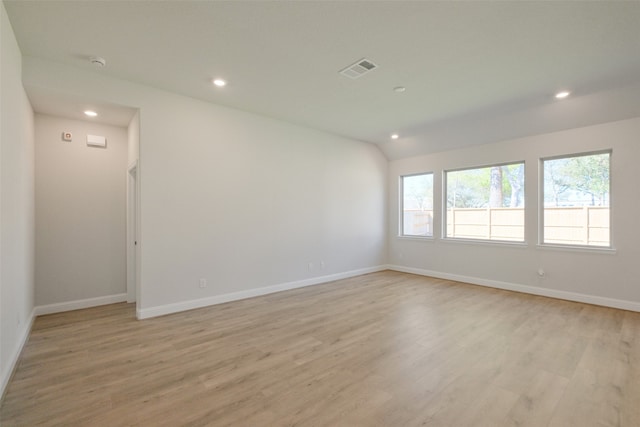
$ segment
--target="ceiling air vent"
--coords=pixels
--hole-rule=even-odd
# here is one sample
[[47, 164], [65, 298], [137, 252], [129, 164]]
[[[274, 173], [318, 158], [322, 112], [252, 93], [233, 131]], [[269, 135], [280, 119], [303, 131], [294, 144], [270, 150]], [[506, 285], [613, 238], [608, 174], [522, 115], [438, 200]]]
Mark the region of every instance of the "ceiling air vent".
[[377, 65], [367, 59], [361, 59], [355, 63], [343, 69], [339, 73], [352, 79], [356, 79], [369, 72], [377, 68]]

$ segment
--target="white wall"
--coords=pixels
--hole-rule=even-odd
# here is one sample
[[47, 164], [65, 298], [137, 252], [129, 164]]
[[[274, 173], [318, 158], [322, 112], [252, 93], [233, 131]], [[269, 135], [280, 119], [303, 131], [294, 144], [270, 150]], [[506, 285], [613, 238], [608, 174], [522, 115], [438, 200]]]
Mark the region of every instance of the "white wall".
[[[206, 300], [212, 297], [323, 277], [375, 268], [386, 263], [386, 199], [387, 161], [376, 146], [188, 98], [39, 59], [25, 58], [25, 84], [88, 96], [121, 105], [133, 105], [140, 108], [140, 138], [141, 292], [139, 304], [142, 311], [189, 301]], [[207, 279], [208, 287], [199, 288], [199, 278]]]
[[[70, 120], [36, 113], [35, 120], [35, 184], [36, 206], [36, 238], [35, 301], [37, 306], [42, 306], [108, 296], [121, 295], [126, 292], [126, 215], [127, 129], [86, 121]], [[107, 148], [87, 147], [87, 135], [97, 135], [107, 137]], [[63, 132], [72, 132], [73, 138], [72, 142], [63, 141], [61, 136]]]
[[[225, 294], [376, 266], [385, 263], [384, 213], [385, 205], [386, 160], [375, 147], [272, 120], [175, 96], [151, 112], [149, 108], [142, 108], [141, 158], [142, 308], [156, 307], [183, 301]], [[209, 280], [208, 288], [202, 290], [198, 285], [200, 277]], [[323, 260], [326, 268], [318, 267]]]
[[[157, 308], [239, 292], [374, 267], [387, 262], [385, 239], [388, 231], [388, 260], [395, 266], [472, 281], [570, 297], [581, 296], [640, 303], [631, 268], [637, 256], [638, 229], [633, 219], [639, 204], [638, 195], [627, 183], [632, 182], [637, 149], [638, 118], [498, 143], [387, 162], [374, 146], [211, 104], [35, 58], [24, 58], [24, 83], [72, 94], [84, 94], [110, 103], [140, 107], [141, 310], [150, 313]], [[398, 175], [428, 171], [436, 172], [436, 195], [440, 195], [440, 173], [445, 169], [526, 159], [527, 163], [527, 245], [520, 247], [496, 245], [470, 245], [437, 239], [428, 242], [397, 238]], [[537, 247], [537, 162], [539, 157], [601, 149], [613, 147], [613, 232], [616, 253], [553, 251]], [[547, 272], [547, 278], [540, 281], [536, 272], [542, 266]], [[207, 278], [208, 288], [198, 288], [198, 279]], [[387, 185], [389, 189], [389, 210], [386, 216]], [[319, 262], [325, 261], [325, 270], [319, 269]]]
[[0, 115], [0, 269], [0, 394], [3, 392], [23, 343], [27, 337], [32, 322], [34, 283], [33, 273], [34, 261], [34, 193], [33, 170], [33, 112], [21, 83], [21, 55], [3, 5], [0, 1], [0, 96], [1, 100]]
[[139, 240], [139, 230], [140, 226], [139, 209], [139, 182], [138, 175], [139, 153], [140, 125], [140, 115], [138, 110], [127, 127], [128, 139], [127, 180], [127, 235], [126, 239], [127, 255], [127, 302], [140, 302], [140, 291], [139, 287], [140, 279], [140, 269], [136, 259], [140, 259], [140, 245], [134, 245], [133, 242]]
[[[634, 309], [640, 309], [640, 289], [635, 268], [640, 257], [638, 215], [640, 211], [640, 193], [637, 188], [637, 161], [640, 157], [640, 118], [626, 120], [486, 145], [399, 160], [390, 162], [389, 260], [391, 264], [407, 271], [415, 271], [495, 286]], [[520, 247], [495, 244], [468, 244], [438, 239], [442, 223], [440, 214], [435, 219], [436, 239], [424, 240], [398, 237], [399, 196], [398, 191], [399, 176], [422, 172], [434, 172], [435, 212], [442, 212], [442, 170], [469, 167], [522, 160], [526, 162], [525, 198], [526, 245]], [[612, 148], [611, 236], [615, 252], [560, 250], [537, 247], [538, 203], [538, 158], [591, 151]], [[547, 272], [544, 279], [538, 278], [537, 269], [542, 268]]]
[[640, 85], [636, 84], [593, 93], [577, 93], [562, 101], [539, 98], [539, 105], [514, 105], [504, 106], [500, 109], [490, 108], [474, 112], [464, 117], [455, 117], [436, 123], [429, 122], [414, 129], [403, 130], [401, 139], [383, 144], [382, 148], [387, 157], [392, 160], [457, 149], [480, 144], [511, 140], [534, 135], [555, 132], [631, 118], [640, 116]]
[[139, 156], [139, 148], [140, 126], [140, 115], [138, 111], [136, 113], [129, 123], [127, 130], [128, 140], [128, 144], [127, 165], [130, 166], [138, 160]]

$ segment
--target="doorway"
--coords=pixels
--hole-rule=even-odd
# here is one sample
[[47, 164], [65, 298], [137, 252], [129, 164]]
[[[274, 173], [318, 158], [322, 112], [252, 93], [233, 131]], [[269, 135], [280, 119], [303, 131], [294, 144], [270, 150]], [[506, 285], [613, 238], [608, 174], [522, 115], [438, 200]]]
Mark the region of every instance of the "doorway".
[[126, 226], [127, 242], [126, 248], [127, 256], [127, 302], [131, 303], [136, 302], [139, 304], [138, 291], [138, 252], [137, 250], [139, 242], [138, 233], [139, 226], [138, 221], [138, 210], [139, 206], [138, 201], [138, 162], [136, 161], [128, 168], [127, 179], [127, 228]]

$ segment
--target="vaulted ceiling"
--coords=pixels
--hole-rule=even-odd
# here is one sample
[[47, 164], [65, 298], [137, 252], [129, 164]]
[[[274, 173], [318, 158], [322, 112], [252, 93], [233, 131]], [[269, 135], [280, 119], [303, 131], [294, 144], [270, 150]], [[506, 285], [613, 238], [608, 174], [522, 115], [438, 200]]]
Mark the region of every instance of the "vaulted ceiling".
[[[393, 145], [414, 147], [405, 153], [431, 152], [459, 146], [550, 131], [595, 121], [640, 116], [640, 96], [640, 76], [640, 2], [554, 2], [295, 1], [4, 1], [23, 55], [60, 62], [123, 79], [380, 145], [391, 158], [403, 155]], [[34, 108], [43, 112], [63, 111], [65, 101], [28, 89]], [[348, 79], [338, 71], [365, 57], [379, 67], [357, 79]], [[589, 100], [590, 110], [583, 105], [573, 113], [556, 104], [577, 105], [577, 99]], [[87, 59], [96, 55], [107, 59], [107, 66], [97, 70]], [[552, 96], [561, 88], [572, 92], [571, 98], [560, 102]], [[216, 76], [229, 82], [221, 89], [210, 84]], [[596, 102], [596, 94], [606, 93], [605, 101]], [[392, 132], [401, 136], [396, 142], [389, 139]], [[398, 85], [407, 88], [403, 93], [392, 90]]]

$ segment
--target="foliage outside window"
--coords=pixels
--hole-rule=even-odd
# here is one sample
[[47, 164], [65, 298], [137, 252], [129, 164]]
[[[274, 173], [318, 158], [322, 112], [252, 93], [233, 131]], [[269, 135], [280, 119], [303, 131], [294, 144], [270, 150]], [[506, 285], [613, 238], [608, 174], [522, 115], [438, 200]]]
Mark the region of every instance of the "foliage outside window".
[[447, 203], [445, 237], [454, 238], [524, 242], [524, 162], [510, 164], [490, 166], [486, 167], [445, 172], [446, 188], [446, 199]]
[[610, 247], [610, 152], [603, 153], [574, 155], [570, 157], [543, 159], [543, 228], [542, 243], [549, 244]]
[[403, 236], [410, 236], [433, 237], [433, 173], [421, 174], [401, 177], [402, 199], [402, 219], [401, 230]]

